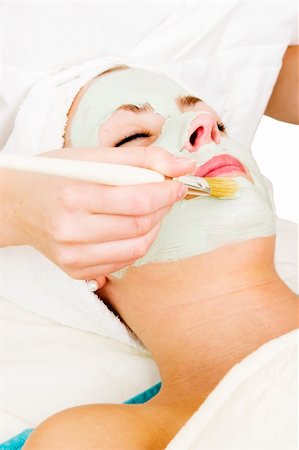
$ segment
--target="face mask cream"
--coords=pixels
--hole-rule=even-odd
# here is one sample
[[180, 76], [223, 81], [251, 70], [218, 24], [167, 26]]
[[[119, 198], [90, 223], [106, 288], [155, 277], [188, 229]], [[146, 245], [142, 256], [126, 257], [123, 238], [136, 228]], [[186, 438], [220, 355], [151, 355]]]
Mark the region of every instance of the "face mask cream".
[[[191, 200], [183, 200], [175, 204], [168, 215], [164, 219], [158, 236], [146, 255], [135, 262], [134, 267], [150, 263], [161, 263], [181, 260], [210, 251], [227, 244], [255, 238], [269, 236], [275, 234], [274, 216], [269, 197], [263, 183], [262, 177], [249, 149], [230, 138], [222, 137], [219, 144], [211, 143], [201, 146], [191, 157], [197, 161], [197, 166], [201, 166], [219, 155], [229, 155], [238, 159], [247, 170], [251, 178], [239, 176], [235, 179], [239, 187], [238, 193], [234, 199], [218, 199], [211, 197], [197, 197]], [[71, 125], [71, 141], [74, 146], [99, 146], [99, 129], [102, 123], [109, 118], [118, 107], [124, 104], [142, 105], [149, 102], [155, 112], [166, 118], [159, 137], [154, 143], [174, 154], [190, 155], [184, 147], [192, 120], [201, 113], [210, 114], [205, 111], [196, 111], [180, 112], [176, 103], [177, 97], [191, 95], [176, 83], [163, 75], [139, 69], [130, 69], [111, 73], [97, 79], [84, 95], [79, 104]], [[117, 277], [122, 277], [127, 270], [123, 269], [112, 274]]]

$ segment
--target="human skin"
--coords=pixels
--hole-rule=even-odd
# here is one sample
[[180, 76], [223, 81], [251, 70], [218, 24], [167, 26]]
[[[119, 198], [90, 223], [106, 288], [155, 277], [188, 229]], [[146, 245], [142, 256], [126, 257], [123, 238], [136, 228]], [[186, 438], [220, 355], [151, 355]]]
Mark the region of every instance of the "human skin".
[[299, 124], [299, 45], [288, 47], [283, 58], [282, 66], [271, 96], [264, 114], [278, 120], [295, 124]]
[[134, 450], [164, 448], [170, 440], [232, 367], [263, 344], [296, 328], [297, 297], [282, 281], [277, 274], [274, 265], [275, 236], [270, 236], [222, 246], [215, 250], [180, 261], [129, 268], [124, 279], [109, 277], [99, 294], [122, 318], [143, 343], [152, 355], [158, 366], [162, 381], [162, 389], [156, 397], [145, 405], [89, 405], [68, 409], [49, 418], [35, 429], [24, 449], [79, 448], [88, 447], [98, 449], [118, 448]]
[[[130, 262], [132, 248], [146, 251], [151, 241], [150, 237], [144, 241], [142, 237], [148, 234], [143, 230], [153, 230], [157, 223], [157, 209], [163, 215], [174, 201], [180, 187], [166, 183], [158, 187], [159, 193], [157, 197], [154, 185], [147, 188], [151, 202], [145, 215], [142, 204], [138, 201], [140, 189], [134, 188], [130, 190], [120, 188], [114, 189], [114, 202], [117, 212], [112, 216], [113, 220], [107, 224], [106, 220], [110, 205], [103, 205], [103, 209], [97, 211], [99, 219], [103, 225], [108, 225], [109, 236], [98, 235], [96, 244], [100, 244], [105, 240], [105, 247], [111, 250], [109, 262], [99, 259], [99, 252], [93, 269], [89, 271], [90, 263], [88, 255], [89, 240], [85, 237], [89, 234], [88, 218], [90, 214], [82, 197], [77, 198], [76, 207], [69, 208], [63, 201], [66, 190], [75, 198], [78, 194], [78, 187], [87, 189], [86, 195], [93, 196], [96, 204], [98, 196], [104, 193], [102, 187], [75, 183], [49, 176], [33, 176], [23, 173], [0, 169], [0, 247], [16, 245], [32, 245], [48, 257], [63, 270], [74, 278], [97, 278], [103, 283], [105, 279], [103, 275], [109, 273], [126, 264], [117, 264], [113, 250], [115, 242], [123, 238], [122, 231], [131, 223], [128, 239], [129, 244], [124, 251], [124, 260]], [[265, 112], [265, 114], [280, 120], [299, 124], [299, 78], [298, 74], [299, 60], [299, 46], [290, 46], [285, 53], [281, 70]], [[157, 159], [147, 150], [145, 155], [136, 148], [128, 160], [124, 157], [123, 162], [159, 170], [156, 162], [164, 160], [163, 173], [173, 176], [183, 175], [190, 171], [190, 166], [178, 166], [178, 161], [173, 161], [166, 152]], [[57, 158], [91, 159], [107, 161], [107, 149], [99, 150], [96, 155], [89, 149], [75, 149], [69, 148], [67, 154], [61, 151], [53, 151], [53, 156]], [[119, 214], [125, 198], [137, 198], [132, 213], [127, 216]], [[72, 223], [72, 237], [66, 233]], [[80, 222], [72, 220], [79, 215], [81, 216]], [[80, 260], [76, 259], [80, 244]], [[80, 233], [84, 234], [84, 239], [80, 238]], [[122, 155], [118, 153], [117, 158], [121, 159]], [[111, 162], [115, 161], [112, 155]], [[120, 227], [120, 219], [123, 223]]]
[[[176, 182], [157, 183], [153, 185], [143, 185], [142, 190], [147, 193], [145, 202], [139, 186], [111, 187], [84, 182], [72, 181], [58, 177], [24, 173], [2, 169], [0, 179], [0, 246], [31, 245], [41, 252], [72, 277], [78, 279], [99, 279], [103, 275], [125, 266], [145, 253], [158, 233], [161, 221], [174, 203], [185, 195], [186, 190], [182, 183]], [[43, 153], [49, 157], [106, 162], [132, 165], [149, 168], [161, 172], [170, 177], [175, 177], [188, 173], [194, 166], [194, 162], [174, 157], [162, 149], [141, 147], [115, 153], [114, 148], [100, 148], [64, 149]]]
[[151, 353], [158, 366], [162, 381], [162, 389], [156, 397], [144, 405], [86, 405], [65, 410], [49, 418], [35, 429], [25, 446], [25, 450], [49, 450], [55, 448], [78, 449], [83, 448], [106, 449], [122, 448], [127, 450], [162, 449], [172, 438], [228, 371], [232, 367], [263, 344], [296, 328], [298, 308], [296, 295], [284, 284], [275, 271], [273, 260], [275, 241], [273, 237], [250, 240], [222, 247], [214, 251], [175, 263], [153, 264], [131, 269], [122, 280], [110, 279], [101, 291], [101, 296], [106, 299], [142, 341]]

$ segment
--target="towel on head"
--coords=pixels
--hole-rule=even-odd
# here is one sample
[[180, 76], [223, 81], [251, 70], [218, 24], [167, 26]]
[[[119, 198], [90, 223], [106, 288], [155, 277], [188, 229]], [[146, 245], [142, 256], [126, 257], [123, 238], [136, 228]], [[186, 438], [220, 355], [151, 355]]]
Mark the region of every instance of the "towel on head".
[[10, 153], [26, 155], [34, 155], [50, 150], [62, 148], [64, 143], [63, 135], [67, 120], [67, 114], [76, 95], [82, 87], [97, 75], [117, 65], [125, 63], [123, 61], [119, 61], [114, 58], [102, 58], [99, 60], [92, 60], [85, 63], [61, 70], [43, 78], [32, 87], [27, 96], [21, 105], [17, 114], [13, 130], [7, 142], [2, 151], [5, 153]]

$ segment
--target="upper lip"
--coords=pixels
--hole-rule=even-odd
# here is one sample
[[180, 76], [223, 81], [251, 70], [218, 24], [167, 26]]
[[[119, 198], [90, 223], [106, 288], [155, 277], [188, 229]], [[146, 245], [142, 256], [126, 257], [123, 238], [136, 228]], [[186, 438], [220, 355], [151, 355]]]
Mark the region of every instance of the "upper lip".
[[230, 168], [231, 171], [233, 167], [237, 171], [245, 172], [243, 173], [246, 174], [246, 170], [239, 160], [227, 154], [223, 154], [212, 157], [209, 161], [204, 164], [196, 168], [194, 175], [201, 177], [205, 177], [209, 175], [209, 173], [215, 170], [226, 166]]

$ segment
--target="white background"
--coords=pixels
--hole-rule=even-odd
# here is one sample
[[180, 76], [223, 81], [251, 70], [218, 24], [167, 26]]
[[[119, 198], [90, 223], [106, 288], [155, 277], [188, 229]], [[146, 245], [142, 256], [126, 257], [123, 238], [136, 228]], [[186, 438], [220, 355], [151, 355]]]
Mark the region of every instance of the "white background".
[[290, 220], [297, 223], [299, 222], [299, 170], [299, 126], [281, 122], [263, 115], [252, 144], [252, 152], [262, 173], [272, 182], [277, 215], [281, 218]]

